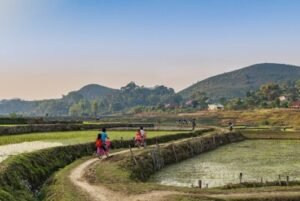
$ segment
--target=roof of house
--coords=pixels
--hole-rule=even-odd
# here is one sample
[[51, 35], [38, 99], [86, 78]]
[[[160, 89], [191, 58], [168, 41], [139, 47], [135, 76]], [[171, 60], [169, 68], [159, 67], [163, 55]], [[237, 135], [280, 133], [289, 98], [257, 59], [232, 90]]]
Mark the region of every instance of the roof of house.
[[296, 101], [294, 101], [291, 105], [291, 107], [300, 107], [300, 100]]

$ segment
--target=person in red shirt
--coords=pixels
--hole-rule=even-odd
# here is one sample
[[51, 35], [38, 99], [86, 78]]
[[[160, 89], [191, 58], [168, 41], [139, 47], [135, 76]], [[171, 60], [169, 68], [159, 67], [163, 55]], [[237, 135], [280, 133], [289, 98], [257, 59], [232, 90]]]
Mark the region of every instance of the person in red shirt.
[[101, 136], [102, 138], [101, 134], [98, 134], [95, 145], [96, 145], [96, 152], [98, 156], [99, 158], [101, 154], [102, 144]]
[[142, 139], [143, 141], [142, 135], [140, 131], [141, 130], [137, 130], [135, 137], [135, 142], [136, 146], [140, 147], [142, 144]]

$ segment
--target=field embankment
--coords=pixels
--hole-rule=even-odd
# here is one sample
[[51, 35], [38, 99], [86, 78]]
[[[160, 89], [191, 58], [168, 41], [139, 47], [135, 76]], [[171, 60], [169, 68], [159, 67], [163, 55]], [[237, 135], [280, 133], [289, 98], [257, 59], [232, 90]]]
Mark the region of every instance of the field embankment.
[[225, 133], [223, 134], [213, 134], [209, 136], [206, 136], [171, 144], [161, 147], [158, 144], [155, 149], [148, 151], [143, 152], [137, 155], [132, 155], [132, 159], [128, 166], [131, 171], [133, 179], [134, 177], [142, 181], [146, 181], [151, 175], [168, 165], [179, 162], [192, 157], [200, 154], [217, 148], [220, 146], [235, 142], [241, 141], [245, 139], [242, 134], [238, 133]]
[[[85, 156], [92, 155], [94, 151], [94, 143], [90, 143], [86, 144], [74, 145], [51, 148], [12, 157], [0, 164], [0, 201], [37, 200], [37, 195], [41, 187], [45, 182], [53, 173], [71, 163], [77, 159]], [[199, 136], [206, 132], [212, 131], [214, 129], [204, 129], [193, 133], [181, 133], [173, 135], [167, 135], [155, 138], [150, 138], [148, 141], [149, 144], [153, 144], [157, 142], [167, 142], [172, 140], [176, 140], [194, 136], [194, 137]], [[134, 145], [132, 140], [114, 141], [112, 141], [112, 148], [116, 149], [119, 148], [126, 148]]]
[[245, 136], [248, 139], [258, 140], [263, 139], [269, 139], [286, 140], [300, 140], [300, 132], [298, 131], [283, 131], [265, 130], [243, 130], [242, 132], [244, 137]]
[[145, 124], [147, 123], [141, 124], [132, 124], [112, 123], [108, 123], [106, 124], [35, 124], [29, 125], [23, 126], [25, 125], [19, 126], [0, 126], [0, 136], [7, 135], [23, 134], [28, 133], [46, 132], [65, 131], [71, 131], [90, 130], [104, 128], [112, 128], [133, 127], [131, 128], [146, 127], [144, 128], [154, 127], [154, 125], [152, 124]]

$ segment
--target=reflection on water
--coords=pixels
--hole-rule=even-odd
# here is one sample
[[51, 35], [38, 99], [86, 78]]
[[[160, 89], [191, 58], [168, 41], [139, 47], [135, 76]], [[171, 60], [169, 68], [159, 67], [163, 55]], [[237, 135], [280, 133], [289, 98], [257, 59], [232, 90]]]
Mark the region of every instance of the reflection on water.
[[242, 171], [244, 181], [261, 181], [261, 177], [265, 181], [273, 181], [278, 180], [278, 175], [282, 175], [282, 177], [289, 176], [291, 180], [300, 180], [300, 141], [296, 140], [254, 140], [250, 141], [246, 141], [221, 147], [213, 151], [205, 153], [196, 157], [168, 167], [164, 169], [152, 176], [151, 181], [166, 185], [179, 186], [198, 186], [198, 180], [202, 180], [202, 186], [214, 187], [221, 186], [231, 183], [239, 183], [239, 175]]
[[15, 155], [27, 152], [30, 152], [46, 148], [54, 147], [58, 146], [62, 146], [62, 143], [54, 142], [49, 142], [35, 141], [33, 142], [26, 142], [14, 144], [4, 145], [0, 146], [0, 162], [1, 162], [7, 158], [12, 155]]

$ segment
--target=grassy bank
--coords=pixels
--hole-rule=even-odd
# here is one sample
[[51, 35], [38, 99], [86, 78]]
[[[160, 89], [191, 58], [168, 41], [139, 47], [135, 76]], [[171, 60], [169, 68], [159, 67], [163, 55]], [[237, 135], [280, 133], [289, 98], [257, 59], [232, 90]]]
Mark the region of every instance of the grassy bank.
[[[39, 200], [48, 201], [53, 201], [57, 200], [62, 201], [91, 201], [90, 197], [75, 186], [72, 183], [69, 178], [72, 169], [79, 165], [90, 158], [91, 157], [85, 157], [76, 161], [57, 172], [49, 179], [42, 190], [40, 196], [39, 195]], [[47, 183], [50, 184], [52, 185], [47, 185]]]
[[[1, 201], [6, 199], [7, 201], [14, 200], [36, 200], [35, 196], [39, 189], [42, 185], [49, 177], [52, 173], [69, 164], [79, 158], [83, 156], [91, 155], [94, 150], [94, 146], [91, 144], [84, 145], [75, 145], [71, 146], [61, 147], [52, 148], [30, 153], [16, 156], [12, 157], [0, 164], [0, 189], [2, 190], [2, 194], [0, 192], [0, 199]], [[4, 192], [7, 195], [6, 198], [3, 196]]]
[[[0, 164], [0, 200], [7, 201], [16, 200], [29, 201], [36, 200], [36, 194], [39, 192], [40, 188], [51, 175], [58, 170], [66, 166], [81, 157], [91, 155], [94, 151], [94, 143], [90, 143], [86, 144], [74, 145], [51, 148], [12, 157]], [[165, 142], [176, 139], [180, 139], [188, 137], [197, 136], [209, 131], [212, 129], [195, 132], [197, 133], [182, 133], [170, 135], [164, 135], [156, 138], [156, 139], [151, 138], [147, 141], [150, 145], [156, 142]], [[114, 149], [122, 148], [126, 148], [130, 145], [134, 145], [132, 140], [116, 141], [115, 140], [111, 142]]]

